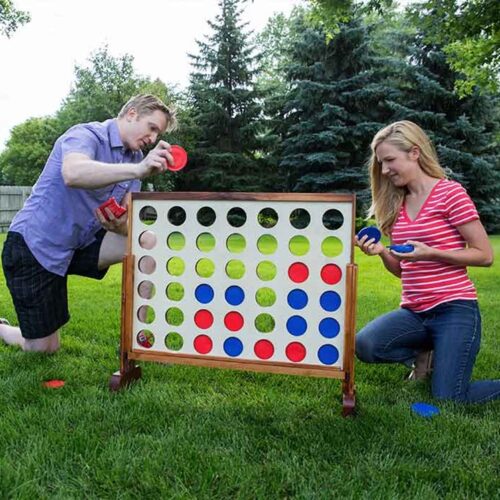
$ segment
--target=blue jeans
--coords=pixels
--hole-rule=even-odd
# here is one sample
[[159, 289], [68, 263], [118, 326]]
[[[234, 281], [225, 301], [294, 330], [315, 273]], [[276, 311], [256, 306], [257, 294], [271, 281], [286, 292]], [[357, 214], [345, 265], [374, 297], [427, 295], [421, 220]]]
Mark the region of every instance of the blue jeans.
[[399, 362], [409, 365], [420, 351], [434, 349], [434, 365], [432, 379], [432, 394], [436, 398], [472, 403], [478, 403], [500, 398], [500, 379], [470, 382], [473, 366], [480, 346], [481, 330], [481, 319], [477, 301], [455, 300], [437, 306], [428, 311], [417, 313], [402, 308], [379, 317], [365, 326], [356, 336], [356, 355], [362, 361], [370, 363], [390, 363]]

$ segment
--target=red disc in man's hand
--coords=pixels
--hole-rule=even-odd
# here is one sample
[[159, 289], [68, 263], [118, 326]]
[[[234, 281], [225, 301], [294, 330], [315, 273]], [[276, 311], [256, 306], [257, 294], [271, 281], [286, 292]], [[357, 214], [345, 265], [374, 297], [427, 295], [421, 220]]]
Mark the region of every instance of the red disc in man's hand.
[[173, 158], [175, 164], [171, 165], [167, 162], [167, 167], [169, 170], [176, 171], [183, 169], [187, 163], [187, 152], [180, 146], [176, 145], [172, 145], [170, 152]]
[[106, 220], [110, 220], [105, 210], [106, 207], [112, 212], [115, 218], [120, 218], [127, 210], [123, 207], [119, 205], [114, 197], [112, 197], [98, 207], [101, 212]]

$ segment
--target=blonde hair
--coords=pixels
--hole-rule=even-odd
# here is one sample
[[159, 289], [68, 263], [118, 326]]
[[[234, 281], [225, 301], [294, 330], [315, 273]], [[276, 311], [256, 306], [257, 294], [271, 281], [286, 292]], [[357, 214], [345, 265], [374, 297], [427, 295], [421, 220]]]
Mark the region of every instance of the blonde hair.
[[378, 131], [372, 140], [371, 147], [372, 154], [369, 163], [369, 168], [371, 184], [372, 203], [368, 212], [369, 217], [375, 216], [378, 226], [385, 235], [389, 234], [397, 218], [407, 190], [403, 187], [396, 187], [382, 172], [382, 167], [376, 156], [376, 150], [379, 145], [384, 142], [390, 143], [400, 150], [409, 153], [416, 145], [420, 152], [418, 162], [422, 170], [431, 177], [441, 179], [446, 177], [445, 171], [440, 165], [434, 146], [422, 128], [410, 121], [404, 121], [396, 122]]
[[174, 131], [177, 127], [176, 108], [167, 106], [162, 100], [151, 94], [140, 94], [133, 97], [123, 106], [118, 115], [118, 118], [123, 118], [132, 107], [137, 113], [138, 117], [150, 114], [157, 110], [163, 112], [166, 118], [167, 125], [166, 130], [168, 132]]

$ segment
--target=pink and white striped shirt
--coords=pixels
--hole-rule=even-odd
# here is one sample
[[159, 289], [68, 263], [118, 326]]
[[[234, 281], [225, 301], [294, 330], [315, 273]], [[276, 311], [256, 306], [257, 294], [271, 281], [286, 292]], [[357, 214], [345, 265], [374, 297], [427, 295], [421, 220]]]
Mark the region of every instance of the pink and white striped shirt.
[[[431, 247], [448, 251], [460, 250], [467, 246], [456, 227], [479, 218], [475, 205], [465, 190], [458, 182], [442, 179], [437, 182], [418, 213], [415, 219], [411, 220], [406, 211], [405, 203], [401, 208], [398, 218], [392, 230], [391, 239], [394, 244], [402, 244], [409, 240], [420, 241]], [[467, 267], [434, 261], [419, 261], [413, 262], [401, 260], [402, 298], [400, 306], [418, 312], [428, 310], [442, 303], [457, 299], [476, 300], [477, 296], [474, 285], [467, 275]]]

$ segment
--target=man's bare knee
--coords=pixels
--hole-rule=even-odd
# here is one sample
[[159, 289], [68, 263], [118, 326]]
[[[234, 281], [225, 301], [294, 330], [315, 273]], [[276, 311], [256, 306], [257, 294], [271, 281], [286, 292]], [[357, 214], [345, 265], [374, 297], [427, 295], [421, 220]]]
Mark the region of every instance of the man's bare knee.
[[125, 254], [127, 238], [124, 236], [107, 231], [102, 242], [99, 254], [98, 269], [105, 269], [111, 265], [121, 262]]
[[27, 352], [38, 352], [50, 354], [54, 353], [58, 351], [60, 346], [59, 335], [60, 333], [56, 332], [48, 336], [40, 339], [25, 339], [24, 341], [23, 350]]

